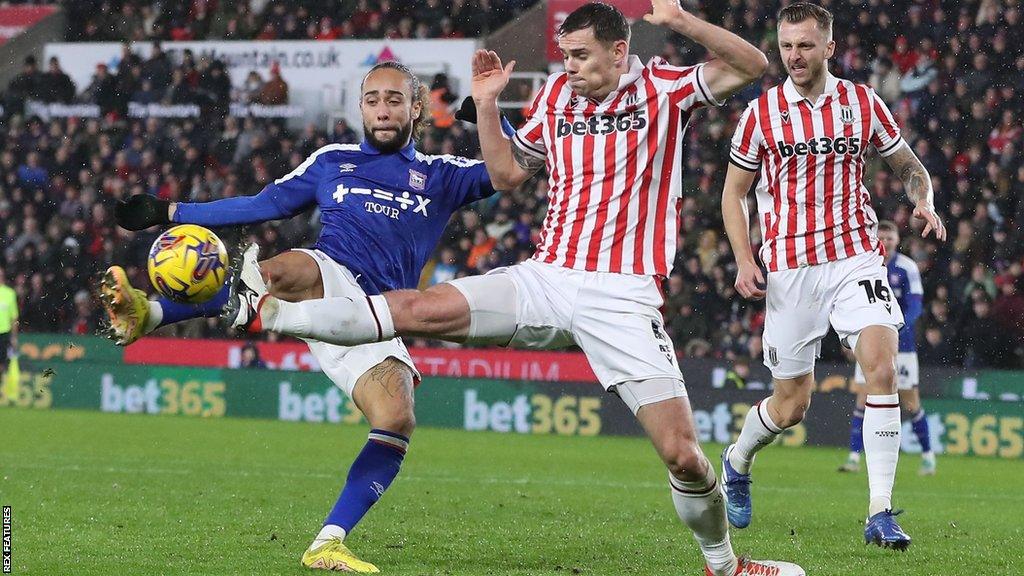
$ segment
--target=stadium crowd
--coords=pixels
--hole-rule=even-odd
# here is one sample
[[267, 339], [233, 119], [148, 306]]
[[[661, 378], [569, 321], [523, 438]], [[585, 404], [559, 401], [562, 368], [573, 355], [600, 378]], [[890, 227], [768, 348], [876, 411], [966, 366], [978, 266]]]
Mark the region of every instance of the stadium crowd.
[[[157, 51], [151, 59], [136, 59], [113, 75], [100, 66], [90, 87], [67, 86], [55, 61], [42, 74], [30, 62], [3, 95], [8, 118], [0, 132], [0, 262], [21, 301], [23, 330], [90, 333], [100, 318], [90, 290], [96, 274], [112, 262], [125, 263], [135, 284], [148, 287], [144, 262], [156, 231], [134, 234], [112, 225], [111, 205], [126, 194], [147, 193], [174, 200], [201, 201], [254, 193], [328, 142], [358, 142], [361, 129], [341, 121], [326, 130], [313, 126], [291, 131], [280, 121], [222, 116], [224, 102], [261, 101], [272, 78], [252, 78], [247, 90], [232, 89], [224, 68], [214, 60], [170, 62]], [[910, 143], [933, 176], [937, 206], [951, 234], [947, 244], [921, 238], [898, 180], [873, 154], [864, 177], [879, 217], [892, 220], [902, 229], [901, 249], [919, 263], [925, 288], [924, 312], [917, 325], [921, 363], [978, 367], [1024, 367], [1024, 131], [1020, 118], [1024, 108], [1024, 30], [1021, 7], [990, 1], [872, 2], [822, 2], [836, 13], [834, 74], [872, 85], [889, 104]], [[764, 303], [742, 301], [733, 289], [735, 267], [721, 221], [720, 199], [733, 127], [746, 102], [785, 77], [775, 47], [775, 3], [735, 0], [709, 4], [703, 15], [757, 42], [773, 62], [765, 78], [720, 108], [699, 111], [687, 133], [681, 237], [674, 273], [666, 280], [665, 322], [681, 356], [760, 361]], [[396, 15], [371, 33], [403, 27], [401, 15], [425, 5], [449, 14], [466, 5], [489, 6], [506, 17], [530, 2], [409, 2], [339, 2], [330, 14], [316, 2], [294, 3], [295, 10], [282, 12], [280, 2], [216, 2], [166, 3], [157, 12], [152, 2], [96, 2], [94, 14], [68, 33], [73, 39], [176, 38], [180, 27], [193, 38], [225, 38], [221, 31], [247, 24], [235, 38], [302, 37], [324, 20], [355, 28], [359, 11]], [[422, 279], [425, 285], [522, 261], [531, 255], [547, 204], [547, 180], [538, 176], [517, 190], [481, 202], [455, 217]], [[433, 82], [434, 124], [419, 144], [424, 152], [479, 156], [478, 142], [471, 127], [452, 120], [451, 112], [463, 95], [452, 94], [442, 77]], [[310, 242], [318, 234], [316, 212], [246, 231], [262, 243], [264, 256]], [[12, 115], [19, 97], [99, 103], [105, 114], [97, 119], [50, 120]], [[125, 119], [126, 93], [169, 103], [188, 97], [204, 104], [203, 118], [181, 120]], [[677, 65], [704, 59], [701, 47], [670, 36], [661, 55]], [[223, 336], [211, 319], [165, 329], [183, 336]], [[843, 354], [834, 336], [825, 340], [824, 358], [838, 360]], [[486, 17], [462, 32], [475, 36], [490, 29]], [[142, 24], [117, 28], [126, 11]], [[230, 246], [239, 240], [239, 231], [220, 230]], [[514, 122], [523, 112], [508, 110]]]
[[459, 38], [480, 36], [497, 29], [537, 1], [533, 0], [345, 0], [330, 2], [315, 0], [196, 0], [188, 2], [161, 2], [150, 0], [69, 0], [62, 3], [69, 12], [67, 37], [69, 41], [200, 40], [322, 40], [376, 38]]

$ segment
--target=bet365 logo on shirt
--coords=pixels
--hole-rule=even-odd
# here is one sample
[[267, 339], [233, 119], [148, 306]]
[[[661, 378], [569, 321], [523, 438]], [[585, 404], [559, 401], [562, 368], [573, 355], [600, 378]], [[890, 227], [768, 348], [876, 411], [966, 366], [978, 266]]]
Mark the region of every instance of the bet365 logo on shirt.
[[579, 136], [588, 135], [594, 136], [599, 135], [608, 135], [615, 131], [622, 132], [633, 130], [640, 130], [648, 125], [644, 110], [637, 110], [616, 116], [608, 115], [592, 116], [586, 120], [581, 120], [569, 122], [563, 118], [559, 118], [556, 127], [556, 133], [558, 137], [564, 137], [571, 134]]
[[788, 144], [782, 140], [775, 143], [781, 157], [788, 157], [793, 155], [802, 156], [810, 154], [816, 155], [821, 154], [858, 155], [861, 150], [861, 139], [854, 137], [841, 137], [835, 138], [823, 137], [809, 139], [805, 142], [800, 142], [793, 144]]

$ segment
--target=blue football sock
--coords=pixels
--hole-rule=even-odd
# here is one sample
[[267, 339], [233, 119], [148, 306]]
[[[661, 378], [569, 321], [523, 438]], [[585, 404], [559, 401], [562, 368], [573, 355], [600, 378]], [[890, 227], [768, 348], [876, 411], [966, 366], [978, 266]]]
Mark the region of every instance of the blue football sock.
[[920, 408], [916, 413], [911, 416], [912, 424], [912, 429], [918, 439], [923, 453], [931, 452], [930, 433], [928, 421], [925, 415], [924, 409]]
[[864, 412], [863, 408], [855, 408], [851, 422], [851, 427], [850, 440], [849, 444], [851, 453], [859, 453], [863, 451], [863, 430]]
[[205, 317], [216, 317], [220, 314], [229, 297], [230, 285], [226, 282], [219, 292], [211, 299], [200, 304], [186, 304], [173, 301], [164, 297], [159, 298], [158, 303], [164, 313], [158, 326], [164, 326], [191, 319]]
[[369, 510], [380, 498], [398, 474], [408, 446], [409, 439], [399, 434], [378, 429], [372, 429], [369, 434], [369, 438], [363, 449], [351, 465], [345, 485], [336, 503], [323, 524], [328, 525], [338, 525], [349, 533]]

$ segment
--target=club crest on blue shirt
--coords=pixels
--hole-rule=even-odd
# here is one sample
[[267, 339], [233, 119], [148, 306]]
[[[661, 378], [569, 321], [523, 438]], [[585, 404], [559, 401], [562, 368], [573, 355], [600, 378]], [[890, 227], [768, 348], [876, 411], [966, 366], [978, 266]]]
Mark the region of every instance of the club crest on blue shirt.
[[409, 172], [409, 186], [415, 190], [422, 191], [425, 189], [426, 181], [426, 175], [417, 171], [410, 169]]

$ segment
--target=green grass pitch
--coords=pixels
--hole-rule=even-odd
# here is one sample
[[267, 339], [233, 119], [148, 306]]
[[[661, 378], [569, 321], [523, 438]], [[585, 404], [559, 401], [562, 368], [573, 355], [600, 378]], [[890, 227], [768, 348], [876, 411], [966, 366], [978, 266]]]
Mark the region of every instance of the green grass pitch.
[[[13, 574], [54, 574], [306, 574], [298, 559], [337, 496], [349, 463], [364, 443], [366, 427], [120, 415], [66, 411], [45, 412], [0, 409], [0, 502], [13, 509]], [[664, 470], [645, 439], [546, 437], [424, 429], [416, 431], [401, 476], [347, 542], [365, 559], [396, 575], [527, 575], [701, 575], [701, 560], [695, 542], [674, 515]], [[1024, 574], [1024, 462], [940, 456], [937, 477], [917, 477], [918, 458], [904, 456], [896, 488], [896, 504], [909, 510], [900, 520], [915, 542], [905, 554], [862, 545], [862, 524], [866, 500], [866, 477], [835, 473], [844, 455], [840, 449], [770, 447], [760, 456], [754, 484], [755, 516], [751, 528], [732, 532], [736, 551], [753, 557], [792, 560], [817, 575]], [[704, 446], [717, 468], [719, 445]]]

